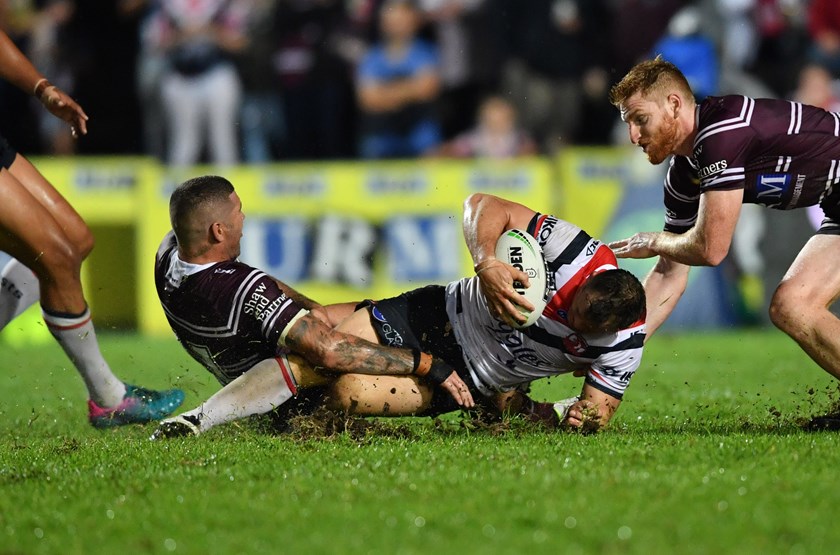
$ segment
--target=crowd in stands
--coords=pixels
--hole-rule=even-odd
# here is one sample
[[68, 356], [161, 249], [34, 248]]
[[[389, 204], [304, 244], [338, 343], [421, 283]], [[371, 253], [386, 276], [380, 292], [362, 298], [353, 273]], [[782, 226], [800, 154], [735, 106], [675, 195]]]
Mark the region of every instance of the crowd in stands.
[[607, 101], [608, 88], [639, 60], [660, 53], [683, 70], [698, 96], [734, 93], [796, 99], [837, 110], [836, 78], [840, 77], [840, 0], [345, 0], [0, 0], [2, 27], [52, 81], [74, 95], [90, 116], [90, 135], [75, 143], [66, 129], [32, 106], [32, 99], [4, 83], [0, 84], [0, 130], [18, 149], [29, 154], [140, 154], [154, 156], [169, 164], [261, 162], [297, 160], [408, 158], [421, 156], [500, 157], [553, 153], [567, 145], [594, 145], [626, 142], [616, 111]]

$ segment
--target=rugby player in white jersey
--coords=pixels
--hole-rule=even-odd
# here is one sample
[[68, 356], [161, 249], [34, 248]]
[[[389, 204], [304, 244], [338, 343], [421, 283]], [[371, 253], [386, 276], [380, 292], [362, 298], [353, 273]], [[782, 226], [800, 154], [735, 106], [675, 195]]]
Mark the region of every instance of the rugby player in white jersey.
[[[536, 412], [539, 417], [546, 418], [545, 404], [533, 404], [525, 394], [532, 380], [565, 374], [585, 375], [579, 399], [557, 407], [561, 425], [593, 431], [607, 424], [617, 409], [632, 376], [640, 365], [645, 335], [645, 297], [641, 284], [631, 273], [617, 268], [616, 259], [608, 247], [576, 226], [552, 216], [538, 213], [523, 205], [487, 194], [472, 194], [465, 202], [463, 227], [466, 243], [475, 264], [475, 275], [443, 286], [427, 286], [392, 299], [370, 302], [343, 321], [337, 329], [383, 343], [419, 348], [446, 359], [462, 376], [477, 400], [488, 400], [492, 406], [517, 412]], [[457, 409], [448, 400], [411, 376], [365, 376], [342, 374], [332, 386], [332, 403], [358, 414], [432, 414]], [[534, 309], [513, 287], [513, 281], [527, 282], [527, 274], [495, 258], [495, 243], [505, 230], [521, 228], [536, 238], [543, 250], [549, 277], [548, 304], [540, 317], [529, 327], [518, 329], [509, 324], [526, 320], [515, 305]]]
[[[728, 253], [742, 203], [752, 203], [783, 210], [819, 205], [826, 215], [815, 235], [805, 244], [772, 296], [769, 315], [774, 324], [796, 341], [805, 352], [826, 371], [840, 380], [840, 320], [828, 309], [840, 296], [840, 125], [840, 114], [787, 100], [757, 99], [736, 95], [709, 97], [697, 104], [685, 76], [672, 64], [658, 57], [635, 65], [611, 91], [611, 100], [627, 124], [631, 142], [641, 147], [651, 163], [658, 164], [670, 158], [670, 165], [664, 185], [665, 221], [664, 232], [644, 232], [611, 244], [619, 258], [660, 257], [644, 283], [648, 301], [648, 331], [652, 335], [673, 310], [686, 287], [690, 266], [719, 264]], [[840, 429], [840, 413], [814, 418], [807, 427], [811, 429]]]
[[[474, 193], [465, 203], [464, 230], [467, 244], [475, 262], [476, 275], [444, 286], [427, 286], [390, 299], [366, 302], [337, 326], [338, 330], [386, 345], [431, 353], [435, 360], [444, 360], [462, 379], [475, 399], [493, 409], [524, 413], [546, 422], [594, 431], [607, 423], [618, 407], [627, 385], [640, 364], [645, 334], [644, 320], [645, 300], [641, 284], [631, 273], [618, 269], [612, 251], [574, 225], [495, 196]], [[365, 375], [349, 373], [333, 377], [328, 405], [362, 415], [433, 415], [458, 409], [458, 397], [443, 394], [425, 379], [410, 375]], [[511, 320], [525, 321], [514, 304], [533, 309], [526, 299], [513, 289], [514, 280], [528, 283], [527, 275], [494, 257], [495, 243], [504, 230], [522, 228], [536, 237], [543, 249], [550, 273], [549, 303], [536, 323], [521, 330], [510, 325]], [[579, 398], [562, 404], [532, 403], [525, 393], [531, 381], [558, 374], [586, 375]], [[205, 413], [216, 410], [213, 397], [198, 408], [163, 422], [153, 438], [201, 432], [209, 428]], [[254, 406], [249, 394], [252, 370], [239, 377], [240, 391], [229, 385], [214, 397], [230, 396], [223, 406]]]

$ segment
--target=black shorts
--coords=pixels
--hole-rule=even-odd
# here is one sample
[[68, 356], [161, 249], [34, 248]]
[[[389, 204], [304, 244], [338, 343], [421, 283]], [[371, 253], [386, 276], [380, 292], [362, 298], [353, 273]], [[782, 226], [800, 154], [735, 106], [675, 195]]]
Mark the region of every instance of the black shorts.
[[[376, 301], [365, 301], [358, 306], [368, 308], [372, 326], [376, 331], [381, 344], [395, 347], [410, 348], [417, 348], [447, 362], [467, 384], [476, 402], [483, 396], [475, 387], [466, 366], [461, 348], [456, 341], [452, 326], [447, 316], [445, 300], [445, 287], [438, 285], [430, 285], [394, 297]], [[459, 406], [445, 390], [435, 387], [430, 408], [421, 414], [432, 416], [457, 410]]]
[[15, 159], [17, 152], [10, 146], [8, 142], [4, 137], [0, 136], [0, 167], [7, 169], [9, 169]]

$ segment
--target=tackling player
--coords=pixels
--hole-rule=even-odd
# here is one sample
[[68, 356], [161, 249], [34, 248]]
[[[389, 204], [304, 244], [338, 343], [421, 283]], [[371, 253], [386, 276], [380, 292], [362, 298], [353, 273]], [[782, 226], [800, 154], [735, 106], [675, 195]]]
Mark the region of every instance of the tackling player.
[[[665, 231], [643, 232], [610, 245], [620, 258], [647, 258], [658, 255], [658, 262], [645, 280], [650, 334], [668, 318], [685, 289], [691, 265], [718, 265], [728, 253], [742, 203], [753, 203], [784, 210], [820, 204], [826, 216], [816, 234], [807, 242], [773, 294], [769, 314], [774, 324], [796, 341], [815, 362], [835, 377], [840, 379], [840, 321], [828, 309], [840, 294], [840, 114], [795, 102], [734, 96], [708, 97], [697, 105], [685, 76], [672, 64], [659, 57], [636, 65], [611, 91], [611, 100], [627, 124], [631, 142], [641, 147], [653, 165], [672, 157], [665, 182]], [[813, 418], [810, 429], [840, 429], [840, 415]]]
[[[80, 274], [81, 264], [93, 247], [94, 239], [88, 227], [79, 215], [34, 166], [0, 137], [0, 250], [13, 256], [0, 269], [0, 329], [40, 297], [44, 322], [83, 378], [89, 394], [89, 422], [99, 428], [156, 420], [169, 414], [182, 403], [185, 394], [179, 389], [158, 392], [126, 384], [114, 375], [99, 349], [89, 309], [83, 294]], [[5, 33], [0, 32], [0, 76], [39, 99], [49, 111], [69, 124], [74, 138], [87, 133], [87, 115], [77, 103], [42, 76], [24, 56]]]
[[[317, 369], [327, 368], [334, 372], [351, 372], [375, 374], [415, 374], [446, 390], [457, 406], [473, 407], [472, 396], [461, 378], [439, 357], [432, 357], [420, 351], [384, 347], [334, 330], [330, 318], [335, 316], [316, 303], [258, 269], [238, 261], [244, 218], [241, 201], [230, 182], [219, 176], [203, 176], [186, 181], [175, 190], [170, 199], [170, 217], [173, 229], [164, 239], [156, 256], [155, 284], [164, 312], [176, 336], [187, 352], [227, 387], [204, 406], [192, 421], [180, 416], [180, 421], [201, 431], [226, 421], [276, 408], [297, 394], [298, 389], [322, 385], [334, 379], [334, 375]], [[247, 371], [248, 379], [239, 378]]]
[[[431, 353], [456, 369], [474, 397], [496, 409], [520, 412], [557, 423], [593, 431], [606, 424], [615, 413], [630, 379], [640, 364], [645, 334], [644, 319], [645, 300], [642, 286], [631, 273], [616, 268], [616, 259], [607, 247], [570, 223], [534, 211], [522, 205], [489, 195], [474, 194], [465, 202], [464, 233], [475, 263], [476, 276], [441, 286], [427, 286], [390, 299], [363, 303], [358, 310], [341, 322], [337, 329], [372, 341]], [[331, 406], [364, 415], [433, 415], [459, 408], [452, 400], [414, 376], [384, 376], [341, 374], [331, 387]], [[512, 288], [513, 280], [528, 282], [527, 275], [493, 257], [495, 243], [503, 231], [514, 228], [523, 228], [537, 238], [544, 251], [550, 276], [549, 304], [533, 326], [518, 330], [510, 325], [510, 319], [525, 320], [513, 304], [533, 309], [529, 302]], [[162, 422], [154, 438], [203, 432], [204, 414], [219, 407], [253, 405], [252, 399], [233, 388], [233, 383], [197, 409]], [[533, 404], [524, 392], [533, 380], [568, 373], [586, 376], [580, 397], [554, 408], [550, 403]], [[251, 370], [239, 378], [241, 391], [251, 380]], [[262, 368], [253, 380], [265, 387]]]

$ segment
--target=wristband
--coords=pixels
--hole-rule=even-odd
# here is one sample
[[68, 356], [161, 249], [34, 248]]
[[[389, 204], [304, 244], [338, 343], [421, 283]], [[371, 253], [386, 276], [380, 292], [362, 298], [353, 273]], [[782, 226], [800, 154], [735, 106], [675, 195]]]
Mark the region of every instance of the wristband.
[[413, 373], [420, 377], [426, 377], [429, 373], [430, 370], [433, 365], [433, 360], [431, 355], [422, 352], [418, 349], [414, 349], [412, 350], [414, 357], [414, 366]]
[[40, 100], [47, 88], [54, 86], [45, 78], [40, 78], [36, 83], [33, 90], [33, 93], [36, 98]]
[[454, 371], [447, 363], [440, 359], [430, 357], [431, 361], [431, 367], [426, 376], [427, 380], [437, 385], [442, 384]]

